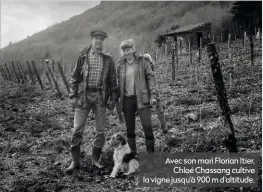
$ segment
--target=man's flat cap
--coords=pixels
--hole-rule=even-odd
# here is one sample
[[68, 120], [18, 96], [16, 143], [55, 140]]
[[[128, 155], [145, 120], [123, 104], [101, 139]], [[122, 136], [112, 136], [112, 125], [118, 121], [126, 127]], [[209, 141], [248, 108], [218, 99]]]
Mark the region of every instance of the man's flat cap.
[[106, 32], [105, 32], [101, 30], [93, 30], [95, 31], [91, 31], [90, 35], [93, 37], [94, 36], [99, 35], [105, 37], [103, 38], [107, 38], [108, 37]]

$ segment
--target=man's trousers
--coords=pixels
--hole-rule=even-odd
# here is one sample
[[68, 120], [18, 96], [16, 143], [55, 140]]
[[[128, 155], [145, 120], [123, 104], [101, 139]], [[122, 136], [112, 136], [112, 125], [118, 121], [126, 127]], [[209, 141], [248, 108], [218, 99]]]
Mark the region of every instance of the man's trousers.
[[96, 135], [93, 144], [94, 146], [102, 148], [104, 146], [105, 142], [105, 137], [104, 133], [106, 120], [106, 115], [105, 117], [106, 109], [105, 105], [103, 102], [103, 97], [101, 92], [90, 92], [92, 93], [87, 93], [87, 107], [85, 108], [75, 108], [74, 123], [74, 128], [72, 137], [71, 142], [71, 151], [75, 148], [79, 148], [82, 142], [83, 138], [83, 133], [88, 115], [90, 112], [91, 109], [95, 115], [96, 125]]

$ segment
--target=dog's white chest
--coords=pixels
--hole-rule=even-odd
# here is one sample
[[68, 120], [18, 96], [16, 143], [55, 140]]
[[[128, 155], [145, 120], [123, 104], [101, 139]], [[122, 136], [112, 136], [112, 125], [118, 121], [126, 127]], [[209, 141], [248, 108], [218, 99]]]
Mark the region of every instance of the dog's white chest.
[[130, 153], [131, 151], [129, 146], [128, 145], [128, 144], [125, 145], [119, 148], [116, 148], [114, 151], [114, 161], [117, 162], [122, 162], [123, 158], [125, 155]]

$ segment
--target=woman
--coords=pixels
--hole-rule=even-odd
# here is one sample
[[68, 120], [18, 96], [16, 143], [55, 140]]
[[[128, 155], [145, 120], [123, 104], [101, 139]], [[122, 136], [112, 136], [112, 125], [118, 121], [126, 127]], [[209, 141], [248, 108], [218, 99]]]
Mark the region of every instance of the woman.
[[153, 72], [151, 68], [149, 60], [141, 54], [136, 52], [135, 48], [135, 44], [133, 40], [129, 39], [122, 42], [120, 46], [123, 56], [119, 59], [118, 64], [117, 71], [117, 75], [119, 87], [120, 101], [120, 107], [124, 113], [125, 120], [127, 131], [127, 139], [133, 155], [136, 156], [137, 154], [136, 148], [135, 129], [135, 114], [137, 110], [142, 124], [145, 136], [146, 146], [147, 152], [154, 152], [154, 135], [153, 135], [151, 118], [150, 107], [155, 101], [156, 93], [154, 82]]

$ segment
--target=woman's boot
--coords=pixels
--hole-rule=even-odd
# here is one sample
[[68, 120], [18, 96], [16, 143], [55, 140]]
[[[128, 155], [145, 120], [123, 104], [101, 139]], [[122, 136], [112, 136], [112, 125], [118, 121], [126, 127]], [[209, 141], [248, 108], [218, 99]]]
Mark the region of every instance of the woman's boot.
[[138, 156], [136, 148], [136, 139], [134, 138], [128, 138], [127, 142], [128, 142], [130, 149], [131, 147], [131, 152], [133, 156], [133, 157], [137, 157]]
[[146, 140], [146, 148], [148, 153], [153, 153], [155, 151], [154, 144], [154, 140]]

